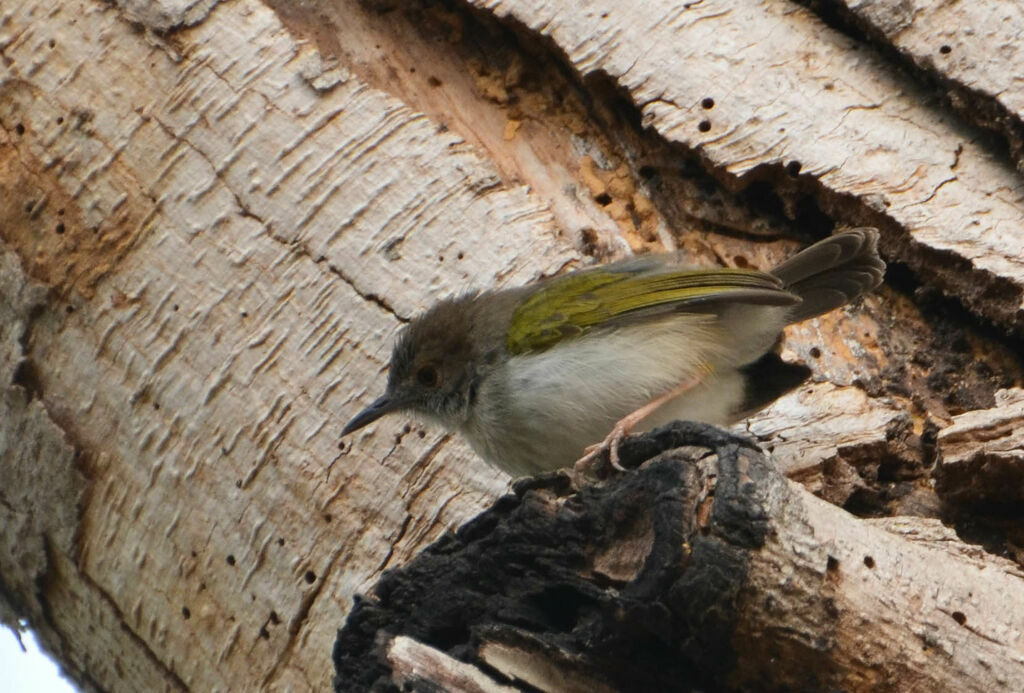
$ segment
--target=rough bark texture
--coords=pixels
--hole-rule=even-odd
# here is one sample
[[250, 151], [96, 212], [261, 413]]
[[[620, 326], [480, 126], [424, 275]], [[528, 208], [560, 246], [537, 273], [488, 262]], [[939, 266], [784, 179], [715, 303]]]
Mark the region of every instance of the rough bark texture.
[[[951, 553], [937, 545], [951, 536], [936, 523], [904, 520], [889, 531], [860, 521], [787, 481], [754, 446], [715, 434], [714, 429], [681, 425], [632, 442], [623, 459], [644, 458], [664, 446], [671, 448], [636, 472], [572, 493], [563, 477], [523, 485], [473, 521], [420, 554], [408, 566], [385, 574], [371, 598], [358, 602], [336, 644], [337, 690], [394, 690], [409, 678], [409, 663], [396, 650], [412, 651], [408, 638], [490, 673], [490, 685], [531, 686], [543, 690], [757, 690], [932, 691], [958, 681], [958, 690], [1015, 690], [1024, 685], [1024, 614], [998, 606], [1024, 599], [1021, 569], [1005, 559]], [[435, 658], [436, 670], [424, 665], [417, 676], [428, 680], [454, 665]]]
[[[862, 32], [882, 50], [893, 55], [917, 73], [918, 77], [940, 89], [961, 116], [1004, 137], [1019, 168], [1024, 171], [1024, 88], [1019, 77], [1024, 71], [1024, 44], [1019, 40], [1024, 26], [1024, 7], [1017, 3], [999, 3], [931, 2], [927, 0], [806, 0], [806, 4], [822, 14], [826, 20], [848, 31]], [[989, 59], [994, 46], [999, 55], [999, 60]]]
[[[1004, 494], [1021, 455], [1009, 424], [1020, 412], [999, 391], [1024, 387], [1024, 266], [1021, 259], [1022, 181], [1012, 156], [984, 127], [1015, 143], [1019, 106], [1019, 55], [1012, 11], [962, 8], [919, 12], [906, 32], [892, 32], [864, 4], [813, 11], [784, 1], [543, 3], [534, 1], [284, 0], [23, 0], [0, 3], [0, 619], [28, 623], [83, 687], [105, 690], [326, 689], [333, 678], [329, 649], [355, 595], [500, 497], [510, 480], [480, 464], [458, 439], [396, 415], [338, 445], [342, 423], [379, 392], [392, 336], [404, 321], [437, 298], [472, 287], [515, 283], [633, 252], [679, 247], [697, 263], [768, 267], [840, 225], [876, 224], [890, 268], [885, 286], [862, 303], [789, 329], [780, 355], [813, 368], [810, 382], [744, 426], [807, 489], [863, 518], [905, 514], [944, 520], [990, 551], [1016, 558], [1024, 545], [1019, 504]], [[390, 649], [395, 662], [444, 662], [447, 655], [401, 640]], [[935, 35], [952, 49], [904, 73]], [[519, 651], [496, 643], [492, 660], [515, 660]], [[844, 515], [843, 532], [863, 527]]]
[[988, 501], [1007, 504], [1024, 502], [1024, 389], [997, 392], [997, 407], [991, 409], [971, 411], [954, 418], [954, 423], [940, 432], [938, 444], [942, 454], [942, 462], [936, 473], [938, 491], [952, 501], [959, 503]]

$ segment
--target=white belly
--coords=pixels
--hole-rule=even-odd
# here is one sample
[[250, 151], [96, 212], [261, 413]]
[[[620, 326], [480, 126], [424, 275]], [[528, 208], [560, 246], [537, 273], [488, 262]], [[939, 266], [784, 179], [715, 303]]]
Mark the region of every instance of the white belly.
[[714, 316], [688, 315], [654, 324], [621, 328], [614, 332], [564, 341], [543, 353], [513, 357], [504, 371], [489, 378], [481, 387], [476, 416], [461, 431], [483, 458], [517, 476], [564, 467], [581, 457], [586, 446], [603, 440], [617, 420], [684, 382], [693, 381], [695, 386], [660, 408], [640, 424], [638, 431], [676, 419], [693, 420], [716, 424], [727, 424], [743, 398], [743, 380], [729, 359], [730, 352], [710, 346], [723, 343], [716, 333]]

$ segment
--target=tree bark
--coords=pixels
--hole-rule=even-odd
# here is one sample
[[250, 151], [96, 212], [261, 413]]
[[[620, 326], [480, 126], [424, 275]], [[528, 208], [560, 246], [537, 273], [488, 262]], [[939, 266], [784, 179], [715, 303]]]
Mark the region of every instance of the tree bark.
[[[866, 35], [877, 46], [915, 72], [917, 77], [943, 92], [948, 103], [964, 118], [1005, 138], [1019, 170], [1024, 170], [1024, 92], [1014, 84], [1015, 76], [1024, 72], [1024, 49], [1017, 37], [1024, 22], [1024, 7], [1013, 3], [990, 6], [985, 3], [947, 3], [847, 0], [807, 0], [807, 4], [832, 23], [849, 32]], [[994, 45], [998, 47], [1001, 59], [994, 61], [985, 59]]]
[[[525, 486], [378, 583], [375, 597], [358, 602], [336, 644], [337, 690], [382, 689], [408, 681], [414, 641], [491, 672], [490, 686], [530, 686], [542, 690], [772, 690], [933, 691], [958, 681], [958, 690], [1016, 690], [1024, 686], [1024, 614], [1000, 606], [1024, 599], [1024, 572], [1009, 560], [960, 554], [940, 547], [956, 537], [934, 520], [904, 520], [891, 531], [864, 523], [787, 481], [755, 446], [692, 424], [656, 431], [623, 450], [623, 459], [645, 457], [663, 446], [671, 448], [635, 472], [572, 493], [563, 477]], [[436, 668], [420, 667], [417, 678], [441, 683], [450, 664], [435, 656]]]
[[[1012, 154], [989, 131], [1013, 141], [1021, 122], [1018, 52], [983, 13], [919, 15], [927, 37], [962, 28], [948, 55], [905, 72], [886, 47], [918, 56], [917, 35], [887, 32], [781, 1], [568, 3], [352, 0], [24, 1], [0, 3], [0, 620], [28, 624], [83, 688], [100, 690], [327, 689], [334, 678], [330, 649], [355, 596], [502, 497], [510, 479], [480, 463], [458, 438], [399, 416], [383, 420], [341, 445], [337, 435], [346, 420], [380, 392], [391, 341], [404, 322], [442, 296], [482, 286], [511, 285], [633, 252], [678, 248], [699, 264], [768, 267], [840, 225], [877, 225], [891, 268], [886, 286], [857, 305], [788, 329], [780, 355], [813, 368], [812, 381], [743, 426], [807, 489], [861, 517], [940, 517], [991, 552], [1016, 557], [1021, 514], [1013, 503], [989, 504], [997, 480], [964, 497], [961, 470], [1007, 470], [1020, 458], [1020, 439], [1001, 435], [994, 453], [982, 422], [1019, 421], [1016, 406], [998, 392], [1023, 386], [1024, 283], [1020, 249], [1022, 182]], [[999, 120], [957, 114], [955, 83], [998, 110]], [[390, 649], [395, 661], [445, 662], [447, 656], [401, 640]], [[890, 536], [836, 510], [836, 526], [866, 541]], [[965, 611], [968, 629], [1000, 614]]]

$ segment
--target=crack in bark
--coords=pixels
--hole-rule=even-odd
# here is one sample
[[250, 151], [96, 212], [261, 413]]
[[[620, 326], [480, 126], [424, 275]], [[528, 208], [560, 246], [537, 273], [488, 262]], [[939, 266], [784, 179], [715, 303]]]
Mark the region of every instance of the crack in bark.
[[[137, 644], [139, 648], [149, 661], [168, 679], [183, 692], [191, 689], [173, 669], [163, 662], [147, 641], [132, 628], [114, 599], [96, 582], [87, 573], [76, 566], [76, 572], [86, 586], [92, 589], [109, 608], [120, 622], [122, 626], [121, 630], [127, 634], [131, 640]], [[47, 620], [51, 631], [64, 639], [48, 609], [47, 601], [40, 601], [44, 608], [44, 616]], [[48, 555], [51, 550], [55, 552], [47, 540], [48, 560], [56, 560], [55, 556]], [[103, 686], [96, 686], [97, 690], [101, 690]]]
[[327, 578], [335, 573], [334, 568], [344, 549], [340, 548], [333, 552], [322, 574], [317, 577], [317, 584], [308, 591], [302, 598], [296, 614], [289, 620], [288, 627], [289, 637], [284, 648], [280, 651], [274, 664], [261, 681], [260, 688], [265, 689], [275, 677], [285, 663], [292, 659], [292, 654], [301, 636], [301, 631], [308, 618], [313, 606], [327, 583]]
[[[152, 120], [171, 138], [187, 147], [203, 159], [209, 167], [214, 179], [232, 196], [237, 206], [237, 212], [241, 217], [252, 219], [264, 227], [268, 238], [289, 249], [295, 256], [308, 258], [318, 265], [325, 264], [326, 268], [346, 284], [365, 301], [372, 303], [393, 316], [401, 323], [408, 323], [410, 318], [399, 314], [386, 300], [376, 294], [363, 292], [353, 280], [332, 263], [327, 262], [324, 256], [314, 257], [307, 244], [299, 241], [286, 241], [274, 233], [272, 224], [256, 213], [244, 202], [239, 194], [224, 177], [222, 169], [214, 164], [207, 153], [189, 141], [186, 134], [177, 137], [172, 130], [157, 117], [152, 116]], [[211, 69], [211, 73], [215, 75], [225, 87], [236, 93], [235, 89], [221, 76]], [[260, 93], [268, 107], [276, 108]]]
[[340, 269], [329, 263], [326, 267], [345, 283], [357, 294], [363, 299], [376, 305], [384, 311], [391, 314], [395, 319], [404, 324], [410, 322], [411, 318], [402, 315], [382, 297], [375, 293], [368, 293], [358, 288], [354, 281], [344, 274]]
[[386, 567], [390, 561], [395, 551], [395, 547], [404, 537], [412, 520], [412, 516], [407, 511], [403, 522], [394, 538], [389, 540], [387, 552], [383, 558], [374, 569], [370, 575], [379, 575]]
[[935, 198], [938, 193], [943, 187], [949, 183], [950, 183], [959, 179], [955, 175], [951, 177], [943, 180], [936, 186], [928, 197], [920, 201], [918, 204], [922, 204], [926, 203]]
[[[973, 88], [929, 64], [924, 57], [895, 44], [902, 30], [893, 31], [891, 40], [884, 28], [871, 23], [870, 19], [860, 16], [841, 0], [794, 0], [812, 12], [829, 27], [859, 42], [869, 44], [888, 62], [906, 72], [920, 86], [941, 96], [960, 120], [982, 128], [1003, 141], [990, 143], [987, 148], [990, 154], [1013, 163], [1019, 169], [1024, 168], [1024, 123], [1019, 114], [1013, 112], [998, 99], [1002, 92], [992, 94]], [[914, 14], [907, 26], [912, 25], [925, 9], [923, 5], [913, 8]]]

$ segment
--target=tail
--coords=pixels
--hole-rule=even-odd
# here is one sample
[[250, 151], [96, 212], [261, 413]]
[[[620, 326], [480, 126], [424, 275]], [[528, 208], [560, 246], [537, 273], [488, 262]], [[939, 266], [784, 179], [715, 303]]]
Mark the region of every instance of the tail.
[[796, 323], [826, 313], [876, 288], [882, 281], [886, 266], [877, 252], [878, 232], [875, 228], [861, 227], [836, 234], [811, 246], [772, 269], [770, 273], [779, 278], [787, 289], [801, 298], [802, 302], [793, 309], [789, 322]]

